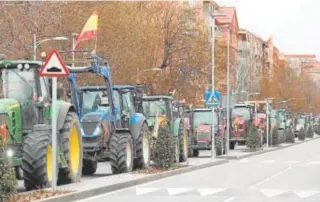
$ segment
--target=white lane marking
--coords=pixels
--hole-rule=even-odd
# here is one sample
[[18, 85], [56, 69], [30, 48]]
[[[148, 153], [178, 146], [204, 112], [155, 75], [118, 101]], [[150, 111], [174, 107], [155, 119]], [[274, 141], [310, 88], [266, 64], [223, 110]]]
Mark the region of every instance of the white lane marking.
[[247, 158], [240, 160], [239, 163], [248, 163], [249, 162], [248, 158]]
[[320, 164], [320, 161], [312, 161], [310, 162], [306, 163], [309, 165]]
[[234, 197], [230, 197], [226, 199], [221, 202], [230, 202], [234, 200], [236, 198]]
[[277, 173], [273, 174], [273, 175], [262, 180], [255, 184], [256, 185], [250, 186], [253, 188], [256, 186], [258, 186], [268, 181], [277, 177], [278, 176], [283, 174], [293, 168], [293, 166], [289, 166], [289, 167]]
[[136, 187], [136, 195], [141, 195], [153, 192], [158, 190], [161, 188], [155, 188], [151, 187], [147, 188]]
[[217, 188], [199, 188], [197, 189], [201, 196], [206, 196], [215, 194], [222, 191], [226, 190], [227, 189]]
[[298, 163], [298, 161], [286, 161], [285, 164], [294, 164]]
[[301, 190], [299, 191], [298, 191], [293, 192], [301, 198], [306, 198], [319, 193], [319, 191], [309, 191]]
[[262, 163], [274, 163], [276, 161], [274, 160], [266, 160], [262, 161]]
[[167, 191], [170, 196], [181, 194], [185, 192], [190, 191], [193, 189], [191, 188], [167, 188]]
[[274, 190], [266, 189], [262, 189], [261, 191], [265, 196], [269, 197], [273, 197], [281, 194], [286, 192], [286, 190]]

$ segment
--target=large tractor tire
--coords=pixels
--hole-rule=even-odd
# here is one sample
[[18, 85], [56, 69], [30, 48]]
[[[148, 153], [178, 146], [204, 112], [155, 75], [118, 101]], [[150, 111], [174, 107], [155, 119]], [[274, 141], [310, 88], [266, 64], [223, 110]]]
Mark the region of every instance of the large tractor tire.
[[150, 144], [150, 139], [151, 135], [148, 127], [146, 123], [144, 123], [141, 128], [140, 134], [139, 135], [137, 139], [136, 152], [137, 155], [135, 159], [134, 160], [134, 169], [145, 169], [149, 167], [150, 166], [151, 152]]
[[215, 138], [215, 143], [216, 155], [218, 156], [222, 155], [226, 153], [226, 149], [225, 147], [226, 141], [225, 137], [221, 137], [221, 135], [216, 135]]
[[84, 158], [83, 163], [82, 174], [85, 175], [92, 175], [96, 172], [97, 168], [97, 166], [98, 162], [93, 160], [85, 159]]
[[313, 138], [314, 136], [314, 132], [312, 126], [309, 126], [307, 132], [307, 137], [309, 138]]
[[83, 156], [82, 137], [79, 119], [76, 113], [72, 111], [69, 111], [64, 122], [62, 129], [60, 130], [60, 134], [58, 139], [62, 147], [61, 149], [65, 157], [68, 166], [65, 168], [59, 168], [58, 183], [59, 185], [68, 184], [78, 182], [81, 180], [82, 171], [83, 167], [83, 159], [82, 161]]
[[286, 143], [294, 143], [295, 141], [295, 136], [292, 130], [288, 128], [286, 130], [285, 128]]
[[300, 129], [298, 133], [298, 138], [300, 141], [304, 141], [306, 137], [305, 130], [304, 129]]
[[234, 150], [235, 148], [236, 142], [230, 142], [229, 144], [229, 148], [230, 150]]
[[187, 161], [188, 155], [188, 135], [184, 129], [183, 126], [182, 121], [179, 126], [179, 132], [178, 136], [179, 134], [178, 140], [179, 138], [179, 160], [180, 162], [184, 162]]
[[193, 153], [192, 144], [192, 136], [190, 137], [188, 137], [188, 157], [194, 157]]
[[115, 174], [131, 172], [133, 169], [134, 158], [133, 149], [133, 140], [131, 134], [123, 132], [116, 132], [111, 136], [110, 145], [110, 160], [112, 173]]
[[[22, 165], [24, 185], [27, 191], [31, 191], [30, 190], [46, 188], [50, 187], [52, 182], [52, 154], [51, 135], [49, 132], [41, 131], [37, 131], [27, 135], [24, 139], [22, 151]], [[57, 167], [57, 173], [58, 171], [58, 165]]]

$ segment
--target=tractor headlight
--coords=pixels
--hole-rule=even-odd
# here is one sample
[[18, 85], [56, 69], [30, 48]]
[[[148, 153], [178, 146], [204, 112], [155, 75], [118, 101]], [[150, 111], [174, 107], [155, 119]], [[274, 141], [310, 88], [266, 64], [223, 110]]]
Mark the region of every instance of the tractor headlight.
[[7, 152], [7, 157], [11, 158], [11, 156], [12, 158], [14, 153], [13, 150], [9, 149], [10, 150], [7, 150], [6, 154]]
[[98, 126], [95, 130], [93, 134], [94, 135], [100, 135], [102, 131], [101, 126]]

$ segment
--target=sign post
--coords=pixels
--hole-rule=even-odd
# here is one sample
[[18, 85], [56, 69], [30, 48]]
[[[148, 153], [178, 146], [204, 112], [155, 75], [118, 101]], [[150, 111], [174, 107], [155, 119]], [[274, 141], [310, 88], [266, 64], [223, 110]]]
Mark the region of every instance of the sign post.
[[52, 50], [41, 69], [40, 70], [40, 76], [43, 77], [51, 77], [52, 79], [52, 99], [51, 114], [52, 136], [52, 180], [51, 184], [53, 189], [55, 189], [57, 185], [57, 172], [58, 164], [57, 166], [58, 160], [58, 155], [57, 132], [57, 127], [56, 129], [57, 123], [57, 77], [66, 77], [70, 75], [69, 71], [61, 58], [57, 50]]

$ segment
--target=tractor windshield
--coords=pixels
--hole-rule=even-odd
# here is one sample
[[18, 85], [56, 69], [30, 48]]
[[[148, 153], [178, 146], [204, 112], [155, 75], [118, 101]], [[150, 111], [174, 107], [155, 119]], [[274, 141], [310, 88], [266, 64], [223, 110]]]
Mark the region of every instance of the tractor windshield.
[[156, 117], [158, 112], [159, 113], [162, 115], [167, 115], [166, 107], [166, 103], [163, 101], [143, 101], [143, 114], [144, 114], [148, 117]]
[[0, 89], [1, 87], [0, 96], [2, 98], [12, 98], [17, 100], [20, 102], [33, 99], [33, 94], [35, 91], [35, 77], [34, 68], [29, 68], [28, 70], [8, 69], [1, 69], [0, 76]]
[[245, 119], [243, 120], [250, 120], [251, 118], [250, 113], [250, 109], [246, 107], [235, 107], [232, 111], [231, 115], [233, 119], [234, 118], [240, 116], [241, 116]]
[[102, 91], [83, 91], [82, 102], [82, 114], [85, 114], [94, 111], [98, 110], [98, 109], [107, 111], [109, 108], [108, 98], [107, 95], [104, 95], [103, 97], [104, 92]]
[[279, 120], [280, 122], [284, 122], [285, 120], [285, 116], [284, 111], [283, 113], [282, 111], [278, 113]]
[[296, 124], [305, 124], [305, 118], [301, 117], [297, 118], [296, 119]]
[[[196, 128], [200, 125], [212, 125], [212, 120], [213, 114], [212, 116], [212, 111], [195, 111], [193, 117], [193, 127]], [[218, 119], [218, 117], [216, 112], [214, 112], [214, 123], [216, 126]]]

